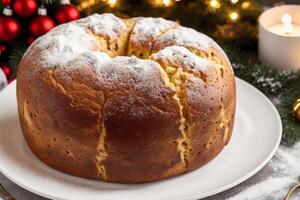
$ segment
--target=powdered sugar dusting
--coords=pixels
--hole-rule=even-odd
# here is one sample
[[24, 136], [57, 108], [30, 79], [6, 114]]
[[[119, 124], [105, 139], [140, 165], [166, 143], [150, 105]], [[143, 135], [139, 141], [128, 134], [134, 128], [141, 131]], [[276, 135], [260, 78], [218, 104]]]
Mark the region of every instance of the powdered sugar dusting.
[[[40, 66], [47, 67], [66, 67], [68, 62], [80, 57], [81, 54], [90, 51], [99, 51], [98, 45], [96, 40], [87, 29], [99, 35], [104, 35], [110, 39], [118, 39], [124, 32], [128, 31], [126, 25], [123, 20], [111, 14], [94, 14], [90, 16], [71, 23], [69, 23], [58, 26], [43, 36], [37, 39], [30, 47], [24, 55], [25, 56], [30, 53], [34, 63], [41, 62]], [[177, 23], [160, 18], [139, 18], [134, 28], [134, 30], [131, 36], [131, 40], [138, 40], [137, 43], [146, 42], [150, 49], [152, 47], [151, 42], [154, 42], [154, 39], [163, 33], [166, 32], [160, 39], [166, 38], [167, 40], [170, 37], [176, 39], [175, 43], [180, 46], [184, 46], [184, 44], [192, 45], [209, 46], [209, 38], [191, 29], [181, 27], [174, 30], [168, 30], [178, 26]], [[158, 57], [166, 58], [175, 63], [180, 62], [184, 65], [196, 70], [203, 70], [209, 66], [209, 62], [196, 56], [183, 47], [169, 47], [155, 55]], [[127, 65], [129, 61], [131, 69], [144, 73], [151, 68], [153, 68], [153, 61], [143, 61], [133, 58], [117, 57], [114, 61]], [[98, 54], [93, 54], [101, 60], [109, 60]]]
[[104, 35], [110, 38], [111, 39], [115, 39], [122, 34], [127, 31], [127, 27], [125, 23], [121, 19], [110, 13], [100, 14], [94, 14], [87, 17], [79, 20], [75, 22], [79, 25], [89, 29], [95, 34], [98, 35]]
[[155, 18], [149, 17], [147, 18], [143, 18], [138, 21], [137, 22], [134, 27], [130, 39], [131, 42], [142, 43], [146, 43], [150, 46], [152, 47], [152, 43], [154, 39], [155, 39], [162, 33], [168, 30], [177, 26], [177, 23], [167, 20], [160, 18]]
[[[112, 83], [117, 86], [121, 88], [128, 88], [129, 86], [135, 90], [137, 94], [148, 97], [152, 99], [160, 99], [156, 101], [165, 101], [162, 96], [161, 89], [165, 85], [161, 78], [160, 72], [158, 64], [152, 61], [139, 59], [134, 56], [128, 57], [120, 56], [116, 56], [118, 57], [113, 58], [109, 61], [102, 64], [98, 70], [99, 74], [107, 84]], [[162, 81], [159, 83], [158, 79]]]
[[86, 64], [87, 63], [96, 68], [96, 70], [99, 70], [102, 66], [104, 64], [110, 61], [111, 61], [111, 59], [107, 54], [97, 51], [87, 51], [76, 55], [77, 56], [73, 58], [73, 60], [68, 63], [67, 64], [67, 68], [73, 69], [80, 68]]
[[[157, 64], [153, 62], [152, 61], [139, 59], [134, 56], [129, 57], [119, 56], [118, 56], [114, 58], [109, 62], [104, 63], [102, 67], [98, 69], [103, 73], [100, 74], [106, 74], [107, 70], [112, 72], [111, 75], [104, 78], [108, 81], [114, 81], [116, 77], [117, 77], [121, 74], [127, 74], [125, 73], [132, 74], [137, 74], [136, 79], [147, 79], [153, 70], [153, 69]], [[122, 77], [126, 77], [124, 76], [119, 76]], [[121, 81], [119, 82], [123, 82], [125, 81]], [[116, 75], [118, 76], [113, 76]]]
[[[275, 198], [276, 200], [283, 199], [283, 196], [287, 193], [286, 192], [283, 188], [287, 189], [287, 185], [288, 185], [292, 184], [295, 180], [293, 178], [287, 177], [283, 177], [279, 178], [275, 178], [266, 180], [259, 184], [255, 185], [235, 196], [229, 199], [230, 200], [241, 200], [268, 199], [273, 198], [271, 197], [275, 195], [277, 196], [281, 196], [282, 198]], [[280, 190], [277, 189], [282, 189]]]
[[162, 49], [168, 46], [174, 45], [179, 46], [183, 46], [189, 48], [194, 48], [199, 49], [208, 50], [212, 43], [215, 43], [212, 39], [205, 35], [194, 30], [194, 29], [183, 27], [179, 27], [176, 29], [172, 29], [166, 32], [159, 37], [156, 41], [154, 45], [154, 49], [157, 50]]
[[79, 54], [92, 49], [96, 49], [96, 41], [80, 27], [74, 24], [68, 23], [69, 24], [64, 24], [57, 27], [48, 33], [36, 40], [31, 47], [35, 49], [30, 48], [28, 51], [32, 50], [36, 52], [36, 49], [41, 52], [41, 56], [40, 60], [46, 63], [44, 66], [46, 67], [49, 66], [60, 65], [60, 66], [64, 65], [68, 62], [73, 59]]
[[[280, 146], [273, 159], [269, 162], [268, 167], [272, 169], [272, 174], [270, 177], [266, 177], [262, 182], [255, 184], [234, 196], [227, 200], [239, 200], [270, 199], [277, 199], [275, 200], [283, 199], [291, 187], [299, 181], [300, 177], [300, 166], [299, 168], [300, 160], [300, 141], [291, 148]], [[296, 198], [299, 197], [299, 193], [297, 193]]]
[[89, 52], [99, 61], [101, 62], [99, 63], [103, 63], [108, 61], [112, 59], [105, 53], [99, 52], [100, 51], [95, 52], [97, 51], [91, 51], [93, 52]]
[[207, 60], [203, 58], [197, 56], [184, 47], [176, 46], [170, 46], [152, 55], [151, 58], [155, 60], [166, 60], [172, 64], [170, 65], [180, 66], [184, 66], [188, 68], [193, 71], [197, 72], [206, 70], [209, 67], [213, 65]]

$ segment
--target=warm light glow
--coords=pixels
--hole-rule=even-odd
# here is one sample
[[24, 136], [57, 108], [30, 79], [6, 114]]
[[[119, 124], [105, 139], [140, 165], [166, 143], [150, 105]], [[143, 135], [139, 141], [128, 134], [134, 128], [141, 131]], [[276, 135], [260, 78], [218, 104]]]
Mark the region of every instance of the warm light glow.
[[[149, 0], [149, 1], [153, 6], [158, 7], [168, 7], [172, 6], [174, 2], [174, 0]], [[175, 0], [175, 1], [179, 1], [180, 0]]]
[[220, 3], [216, 0], [211, 0], [210, 2], [210, 6], [213, 8], [220, 8]]
[[284, 32], [287, 34], [291, 33], [292, 32], [293, 32], [292, 20], [291, 15], [287, 14], [284, 14], [281, 19], [281, 20], [284, 25]]
[[81, 8], [84, 9], [86, 9], [89, 5], [89, 4], [87, 1], [83, 1], [81, 4]]
[[115, 6], [117, 2], [117, 0], [107, 0], [108, 5], [111, 7], [115, 7]]
[[232, 0], [230, 1], [234, 4], [238, 2], [240, 0]]
[[81, 2], [77, 7], [80, 11], [90, 8], [92, 6], [93, 6], [101, 0], [85, 0], [81, 1]]
[[171, 1], [169, 0], [164, 0], [162, 1], [164, 5], [164, 6], [168, 7], [169, 5], [170, 7]]
[[246, 2], [243, 2], [241, 6], [243, 10], [244, 9], [248, 9], [250, 7], [251, 3], [248, 1], [244, 1]]
[[232, 11], [229, 15], [230, 19], [233, 21], [237, 21], [239, 17], [239, 15], [236, 11]]

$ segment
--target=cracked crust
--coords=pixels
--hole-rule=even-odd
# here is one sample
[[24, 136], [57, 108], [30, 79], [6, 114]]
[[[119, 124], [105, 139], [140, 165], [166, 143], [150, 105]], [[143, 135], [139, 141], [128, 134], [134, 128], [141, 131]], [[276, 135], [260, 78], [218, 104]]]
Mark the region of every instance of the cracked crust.
[[[198, 168], [214, 158], [230, 140], [233, 125], [235, 109], [235, 84], [231, 66], [226, 56], [219, 46], [210, 39], [195, 43], [189, 40], [199, 33], [181, 27], [176, 23], [161, 19], [149, 18], [135, 18], [123, 20], [109, 14], [104, 16], [95, 15], [88, 20], [82, 20], [58, 27], [33, 43], [21, 60], [18, 73], [17, 90], [18, 105], [20, 122], [26, 141], [35, 155], [51, 167], [76, 176], [113, 182], [148, 182], [178, 175]], [[142, 33], [143, 27], [152, 25], [146, 20], [160, 24], [154, 32]], [[98, 22], [103, 18], [108, 18], [112, 25], [105, 25], [105, 30], [99, 29]], [[62, 62], [56, 62], [57, 57], [64, 57]], [[145, 60], [134, 57], [124, 57], [132, 54]], [[49, 52], [54, 52], [55, 56], [49, 57]], [[74, 37], [77, 42], [70, 42]], [[200, 35], [201, 39], [209, 37]], [[182, 40], [176, 39], [179, 34]], [[94, 23], [96, 27], [90, 25]]]
[[150, 17], [146, 18], [142, 18], [137, 21], [133, 27], [130, 36], [128, 43], [128, 48], [127, 55], [129, 56], [134, 55], [140, 58], [148, 58], [151, 54], [152, 49], [156, 39], [161, 35], [169, 30], [177, 28], [179, 25], [176, 23], [172, 21], [167, 20], [160, 18], [155, 18]]

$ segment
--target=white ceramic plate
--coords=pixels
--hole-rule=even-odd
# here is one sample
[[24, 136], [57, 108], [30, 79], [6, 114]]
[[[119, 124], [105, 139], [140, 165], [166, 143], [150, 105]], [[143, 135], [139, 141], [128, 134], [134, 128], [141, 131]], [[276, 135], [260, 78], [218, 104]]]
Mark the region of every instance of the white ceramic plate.
[[220, 192], [230, 188], [242, 182], [250, 177], [260, 170], [271, 158], [275, 152], [280, 142], [282, 129], [280, 118], [276, 110], [272, 104], [265, 96], [252, 86], [237, 78], [237, 110], [233, 136], [228, 146], [213, 160], [203, 167], [193, 172], [180, 176], [157, 182], [145, 184], [115, 184], [89, 180], [71, 176], [55, 170], [45, 165], [33, 155], [24, 140], [19, 124], [16, 101], [16, 82], [11, 83], [6, 89], [0, 93], [0, 169], [2, 173], [14, 182], [27, 190], [48, 198], [66, 200], [97, 200], [101, 199], [110, 200], [128, 199], [133, 200], [174, 199], [197, 199], [206, 197]]

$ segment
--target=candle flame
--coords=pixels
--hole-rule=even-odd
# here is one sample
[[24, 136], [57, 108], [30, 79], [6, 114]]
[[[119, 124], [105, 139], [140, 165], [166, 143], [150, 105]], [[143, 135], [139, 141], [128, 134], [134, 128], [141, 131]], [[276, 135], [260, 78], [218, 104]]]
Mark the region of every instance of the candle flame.
[[281, 20], [284, 25], [284, 31], [287, 35], [288, 34], [292, 33], [293, 29], [292, 23], [292, 19], [291, 15], [287, 14], [284, 14], [281, 19]]

